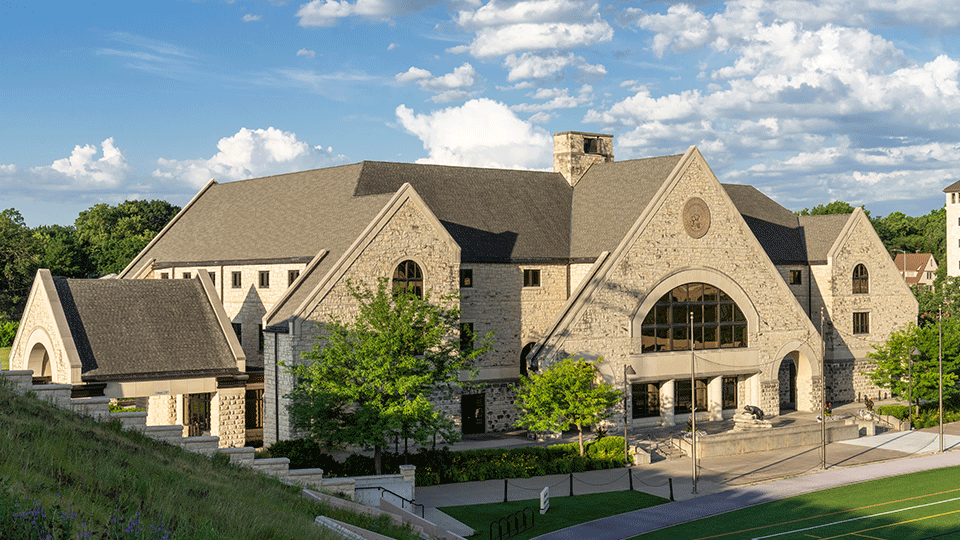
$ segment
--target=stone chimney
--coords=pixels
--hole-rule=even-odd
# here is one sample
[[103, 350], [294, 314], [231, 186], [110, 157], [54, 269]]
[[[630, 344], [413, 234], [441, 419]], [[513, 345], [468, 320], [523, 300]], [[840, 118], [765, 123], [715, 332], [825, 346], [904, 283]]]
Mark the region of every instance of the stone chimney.
[[571, 186], [575, 185], [590, 166], [595, 163], [613, 162], [613, 135], [569, 131], [554, 134], [554, 172], [561, 173]]

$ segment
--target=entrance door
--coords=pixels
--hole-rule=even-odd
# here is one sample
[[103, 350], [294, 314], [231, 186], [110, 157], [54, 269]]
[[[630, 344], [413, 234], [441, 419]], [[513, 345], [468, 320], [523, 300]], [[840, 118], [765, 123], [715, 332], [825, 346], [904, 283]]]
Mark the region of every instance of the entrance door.
[[462, 433], [465, 435], [470, 434], [477, 434], [485, 432], [485, 394], [481, 393], [480, 394], [462, 395], [461, 400]]
[[206, 436], [210, 435], [211, 427], [211, 405], [212, 393], [187, 394], [187, 423], [189, 436]]

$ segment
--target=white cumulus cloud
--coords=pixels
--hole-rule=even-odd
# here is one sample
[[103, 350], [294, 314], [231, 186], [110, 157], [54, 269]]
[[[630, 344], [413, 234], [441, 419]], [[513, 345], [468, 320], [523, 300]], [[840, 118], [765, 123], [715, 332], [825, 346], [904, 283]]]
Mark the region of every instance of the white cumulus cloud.
[[327, 27], [335, 25], [340, 19], [357, 16], [376, 21], [383, 21], [404, 15], [421, 11], [438, 4], [441, 0], [358, 0], [354, 3], [344, 0], [313, 0], [301, 6], [296, 15], [300, 20], [298, 25], [307, 27], [312, 26]]
[[455, 68], [453, 72], [440, 76], [434, 77], [430, 71], [412, 66], [407, 72], [399, 73], [395, 77], [398, 82], [405, 83], [415, 82], [421, 89], [437, 94], [431, 99], [435, 102], [447, 102], [464, 99], [470, 95], [467, 89], [473, 86], [477, 80], [477, 73], [469, 63], [464, 63], [462, 66]]
[[151, 174], [156, 178], [187, 182], [194, 187], [201, 187], [213, 177], [222, 182], [278, 174], [327, 166], [343, 162], [344, 156], [335, 154], [331, 148], [315, 147], [297, 138], [296, 134], [269, 127], [265, 129], [252, 129], [242, 128], [234, 135], [222, 138], [217, 144], [218, 152], [209, 159], [173, 160], [158, 158], [158, 168]]
[[249, 14], [245, 14], [242, 19], [245, 22], [251, 22], [258, 21], [262, 20], [262, 17], [258, 15]]
[[552, 166], [552, 137], [548, 132], [520, 119], [507, 105], [485, 98], [469, 100], [461, 106], [448, 108], [425, 114], [418, 114], [402, 104], [396, 110], [397, 118], [404, 129], [421, 139], [429, 155], [417, 162], [467, 166], [530, 169], [544, 169]]
[[530, 79], [545, 80], [549, 79], [556, 80], [561, 80], [566, 69], [571, 68], [578, 70], [578, 78], [589, 78], [598, 79], [607, 74], [604, 66], [597, 64], [590, 64], [581, 56], [570, 53], [566, 55], [556, 54], [545, 56], [529, 52], [518, 55], [512, 54], [507, 56], [504, 60], [504, 65], [509, 69], [508, 76], [508, 81], [512, 82], [520, 80]]
[[298, 50], [296, 54], [298, 56], [303, 56], [309, 58], [314, 58], [316, 54], [315, 51], [303, 48], [303, 49]]

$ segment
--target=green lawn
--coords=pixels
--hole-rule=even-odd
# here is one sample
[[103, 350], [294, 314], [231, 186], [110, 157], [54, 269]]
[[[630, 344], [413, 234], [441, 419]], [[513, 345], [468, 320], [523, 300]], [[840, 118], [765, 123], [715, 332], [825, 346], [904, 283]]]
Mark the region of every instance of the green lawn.
[[871, 481], [812, 493], [751, 507], [634, 537], [643, 540], [670, 539], [702, 540], [707, 538], [726, 540], [755, 539], [774, 537], [778, 540], [840, 539], [859, 540], [866, 538], [877, 540], [917, 540], [929, 538], [960, 538], [960, 466]]
[[11, 347], [0, 348], [0, 364], [3, 370], [9, 370], [9, 356], [11, 351]]
[[441, 510], [474, 529], [476, 533], [469, 538], [488, 538], [490, 523], [526, 507], [530, 507], [534, 510], [535, 526], [531, 529], [512, 538], [524, 540], [543, 534], [596, 519], [657, 505], [669, 501], [663, 498], [636, 491], [621, 491], [607, 493], [551, 498], [549, 511], [543, 515], [539, 515], [539, 499], [480, 505], [446, 507]]

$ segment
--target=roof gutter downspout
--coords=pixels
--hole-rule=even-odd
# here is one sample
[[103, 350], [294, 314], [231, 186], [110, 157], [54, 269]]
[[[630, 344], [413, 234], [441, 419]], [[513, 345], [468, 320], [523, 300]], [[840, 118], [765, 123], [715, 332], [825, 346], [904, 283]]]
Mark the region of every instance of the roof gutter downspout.
[[813, 301], [812, 294], [812, 282], [813, 278], [812, 271], [812, 266], [808, 262], [807, 266], [808, 270], [808, 318], [812, 319], [812, 305]]

